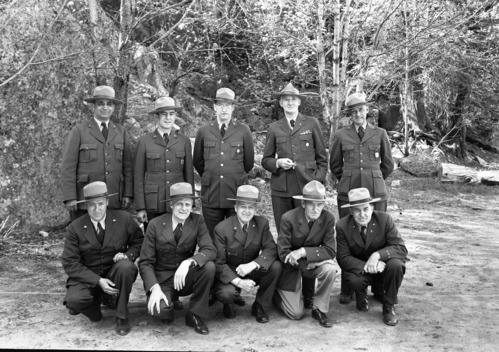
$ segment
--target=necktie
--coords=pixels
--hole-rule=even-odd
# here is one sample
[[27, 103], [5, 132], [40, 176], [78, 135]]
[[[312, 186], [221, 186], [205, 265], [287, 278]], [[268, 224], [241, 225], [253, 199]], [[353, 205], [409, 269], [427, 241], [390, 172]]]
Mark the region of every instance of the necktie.
[[308, 222], [309, 229], [311, 229], [313, 227], [314, 221], [312, 220]]
[[180, 223], [178, 223], [174, 231], [174, 237], [177, 243], [178, 243], [180, 238], [182, 234], [182, 224]]
[[100, 222], [98, 222], [97, 237], [98, 240], [100, 244], [102, 244], [104, 239], [105, 234], [105, 230], [102, 227]]
[[169, 137], [167, 133], [164, 133], [163, 137], [165, 141], [166, 145], [168, 145], [169, 139]]
[[243, 227], [243, 230], [244, 234], [247, 234], [247, 229], [248, 225], [246, 223]]
[[363, 127], [361, 127], [363, 126], [359, 127], [358, 131], [358, 135], [361, 141], [363, 137], [365, 132]]
[[295, 125], [295, 120], [290, 120], [290, 124], [293, 129]]
[[223, 138], [224, 134], [225, 136], [226, 129], [226, 125], [224, 124], [222, 124], [220, 132]]
[[103, 122], [101, 123], [102, 129], [102, 131], [101, 131], [105, 139], [106, 141], [108, 136], [108, 131], [107, 124]]
[[367, 227], [363, 226], [362, 225], [360, 233], [362, 238], [363, 242], [366, 243], [366, 228]]

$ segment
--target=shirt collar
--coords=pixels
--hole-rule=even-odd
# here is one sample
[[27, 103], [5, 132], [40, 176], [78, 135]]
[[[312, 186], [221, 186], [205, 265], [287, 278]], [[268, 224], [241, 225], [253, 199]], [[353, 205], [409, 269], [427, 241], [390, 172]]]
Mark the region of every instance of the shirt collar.
[[[365, 132], [367, 128], [367, 120], [366, 123], [362, 126], [364, 129]], [[358, 133], [358, 130], [360, 126], [354, 125], [357, 133]]]
[[106, 122], [102, 121], [99, 120], [94, 117], [94, 119], [101, 130], [102, 128], [101, 124], [104, 122], [107, 125], [105, 126], [109, 128], [109, 121]]
[[[91, 219], [92, 225], [93, 223], [94, 229], [96, 229], [97, 231], [98, 227], [98, 222], [93, 220], [94, 219]], [[105, 222], [107, 213], [102, 220], [100, 222], [103, 229], [105, 230]]]

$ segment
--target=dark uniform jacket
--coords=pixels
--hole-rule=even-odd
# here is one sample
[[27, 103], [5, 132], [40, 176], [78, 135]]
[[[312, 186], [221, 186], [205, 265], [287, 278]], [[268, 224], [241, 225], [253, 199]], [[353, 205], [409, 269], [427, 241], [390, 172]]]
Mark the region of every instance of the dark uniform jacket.
[[366, 243], [364, 244], [360, 233], [360, 229], [352, 215], [346, 216], [339, 220], [336, 226], [337, 234], [337, 242], [338, 246], [337, 261], [342, 270], [352, 272], [359, 274], [363, 273], [364, 267], [371, 254], [378, 250], [381, 256], [380, 260], [385, 262], [390, 259], [395, 258], [401, 259], [405, 262], [408, 261], [405, 244], [398, 231], [390, 215], [384, 212], [377, 211], [373, 211], [372, 218], [367, 227], [366, 232]]
[[[303, 207], [299, 207], [286, 212], [283, 216], [281, 221], [280, 232], [277, 238], [277, 243], [278, 255], [282, 263], [282, 271], [280, 280], [277, 286], [280, 289], [287, 291], [296, 291], [301, 275], [301, 271], [306, 270], [308, 263], [314, 263], [335, 258], [336, 252], [335, 225], [334, 217], [328, 210], [323, 210], [321, 214], [310, 230], [305, 215], [305, 211]], [[299, 260], [299, 267], [284, 262], [287, 255], [291, 252], [304, 246], [306, 253], [306, 257]]]
[[195, 141], [193, 160], [194, 166], [202, 179], [201, 186], [202, 204], [204, 206], [214, 208], [232, 208], [235, 202], [227, 200], [227, 198], [235, 198], [238, 186], [248, 183], [248, 174], [254, 166], [254, 155], [253, 138], [249, 127], [232, 119], [231, 120], [222, 139], [217, 120], [200, 128], [197, 133]]
[[[120, 209], [122, 197], [128, 197], [133, 198], [133, 185], [132, 156], [128, 134], [124, 127], [111, 121], [108, 125], [108, 137], [106, 142], [94, 118], [73, 127], [66, 141], [61, 167], [63, 201], [78, 200], [83, 200], [83, 187], [91, 182], [102, 181], [106, 183], [109, 194], [119, 193], [117, 197], [109, 197], [108, 209]], [[78, 203], [79, 209], [86, 209], [86, 202]]]
[[143, 281], [145, 291], [148, 292], [152, 286], [157, 283], [161, 284], [173, 276], [180, 265], [185, 260], [192, 257], [200, 267], [203, 267], [207, 261], [214, 261], [216, 257], [216, 251], [203, 219], [201, 215], [197, 214], [191, 213], [184, 223], [182, 234], [178, 243], [175, 240], [172, 227], [172, 213], [166, 213], [151, 220], [147, 228], [140, 255], [139, 266], [140, 274]]
[[169, 197], [170, 193], [170, 186], [178, 182], [187, 182], [191, 184], [194, 190], [194, 174], [192, 160], [192, 152], [190, 139], [181, 133], [173, 131], [170, 134], [167, 146], [164, 139], [157, 129], [155, 131], [140, 138], [135, 155], [134, 166], [134, 195], [135, 207], [137, 211], [142, 210], [159, 213], [163, 213], [167, 211], [167, 202], [163, 201]]
[[62, 265], [68, 277], [67, 285], [73, 285], [79, 283], [84, 283], [89, 287], [93, 287], [97, 285], [100, 278], [105, 277], [114, 264], [113, 257], [120, 252], [126, 254], [129, 259], [133, 262], [138, 258], [143, 240], [143, 236], [142, 231], [135, 221], [128, 212], [108, 209], [106, 214], [105, 225], [105, 234], [102, 246], [98, 241], [94, 227], [89, 215], [85, 214], [68, 225], [62, 257]]
[[215, 262], [216, 268], [216, 276], [221, 282], [227, 284], [239, 276], [236, 272], [236, 268], [241, 264], [245, 264], [254, 261], [260, 266], [260, 270], [267, 271], [268, 269], [277, 258], [277, 249], [276, 244], [269, 229], [269, 222], [264, 216], [255, 216], [248, 224], [247, 236], [245, 235], [236, 214], [217, 224], [214, 230], [214, 243], [217, 250], [217, 257]]
[[364, 187], [368, 189], [372, 197], [378, 197], [385, 199], [387, 195], [387, 190], [384, 180], [393, 172], [394, 164], [391, 152], [391, 146], [386, 132], [384, 129], [368, 124], [362, 142], [360, 139], [353, 124], [336, 132], [334, 139], [333, 145], [330, 150], [330, 167], [331, 171], [339, 181], [338, 190], [338, 199], [348, 201], [348, 192], [355, 188]]
[[[290, 196], [301, 194], [304, 185], [313, 180], [323, 182], [327, 172], [327, 154], [323, 135], [319, 123], [316, 118], [305, 116], [299, 113], [292, 131], [285, 117], [279, 120], [270, 124], [262, 160], [262, 166], [267, 170], [272, 173], [271, 180], [271, 189], [272, 195], [283, 197], [292, 197]], [[295, 169], [285, 170], [281, 168], [277, 169], [275, 161], [279, 158], [288, 158], [297, 163]]]

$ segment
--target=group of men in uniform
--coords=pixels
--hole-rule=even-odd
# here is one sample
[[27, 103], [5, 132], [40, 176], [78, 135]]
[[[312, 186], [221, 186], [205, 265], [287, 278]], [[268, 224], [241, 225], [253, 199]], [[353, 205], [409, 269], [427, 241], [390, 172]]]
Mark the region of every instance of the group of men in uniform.
[[[74, 127], [67, 139], [62, 162], [63, 199], [71, 217], [62, 258], [63, 267], [68, 276], [65, 304], [72, 315], [82, 313], [94, 322], [102, 318], [101, 303], [116, 309], [116, 333], [123, 335], [130, 333], [127, 304], [133, 283], [140, 272], [147, 298], [147, 311], [165, 323], [174, 321], [174, 310], [184, 309], [178, 297], [191, 295], [185, 319], [186, 324], [202, 335], [210, 333], [206, 325], [209, 306], [218, 300], [223, 304], [222, 315], [229, 320], [236, 317], [235, 305], [246, 304], [240, 293], [258, 287], [251, 311], [257, 322], [264, 323], [270, 321], [266, 312], [272, 303], [292, 320], [302, 319], [307, 308], [322, 327], [330, 328], [333, 324], [327, 315], [332, 287], [336, 276], [335, 257], [342, 271], [340, 303], [349, 303], [355, 294], [357, 310], [369, 310], [367, 287], [371, 285], [374, 295], [383, 303], [383, 321], [390, 326], [399, 324], [394, 308], [405, 270], [407, 249], [391, 218], [386, 212], [387, 191], [384, 181], [394, 169], [387, 132], [368, 123], [365, 95], [358, 93], [351, 94], [345, 102], [352, 116], [352, 124], [336, 133], [328, 166], [339, 181], [338, 198], [339, 222], [324, 206], [329, 201], [323, 184], [327, 173], [327, 154], [323, 135], [317, 119], [299, 114], [299, 107], [305, 96], [289, 83], [277, 96], [285, 117], [270, 124], [261, 165], [271, 173], [271, 194], [277, 237], [272, 236], [268, 219], [256, 214], [260, 198], [257, 188], [248, 184], [248, 174], [254, 164], [253, 138], [249, 127], [231, 118], [237, 101], [234, 92], [227, 88], [218, 89], [214, 102], [216, 120], [198, 129], [192, 151], [189, 138], [180, 132], [175, 122], [179, 108], [170, 97], [158, 98], [150, 114], [158, 116], [157, 128], [140, 139], [132, 159], [128, 132], [110, 120], [115, 104], [121, 104], [110, 86], [98, 86], [86, 101], [92, 104], [93, 118]], [[145, 234], [126, 210], [133, 201]], [[201, 177], [201, 196], [196, 196], [194, 190], [194, 168]], [[202, 204], [202, 216], [191, 211], [199, 197]]]

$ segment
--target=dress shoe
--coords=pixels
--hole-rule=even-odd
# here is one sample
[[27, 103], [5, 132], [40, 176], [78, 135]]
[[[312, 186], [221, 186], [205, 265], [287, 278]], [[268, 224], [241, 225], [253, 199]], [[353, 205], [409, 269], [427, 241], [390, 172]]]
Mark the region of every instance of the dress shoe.
[[128, 319], [123, 319], [116, 317], [116, 332], [117, 334], [122, 336], [126, 335], [130, 332], [131, 328]]
[[312, 310], [312, 317], [315, 319], [319, 321], [320, 325], [326, 328], [330, 328], [334, 325], [333, 324], [328, 318], [325, 313], [322, 312], [318, 309], [316, 308]]
[[234, 303], [235, 304], [239, 306], [243, 306], [247, 303], [245, 301], [241, 296], [239, 292], [236, 292], [235, 296]]
[[234, 304], [230, 303], [232, 304], [224, 304], [223, 307], [223, 315], [228, 319], [234, 319], [236, 316], [234, 305]]
[[367, 292], [365, 291], [363, 292], [357, 292], [355, 293], [356, 297], [356, 306], [359, 311], [366, 312], [369, 310], [369, 303], [367, 297]]
[[175, 300], [177, 301], [173, 301], [173, 308], [176, 310], [183, 310], [184, 306], [182, 302], [179, 300]]
[[209, 330], [201, 319], [201, 318], [194, 314], [190, 312], [189, 311], [186, 315], [186, 325], [194, 328], [194, 329], [197, 333], [205, 335], [209, 334]]
[[97, 322], [101, 320], [102, 318], [102, 314], [100, 310], [99, 310], [97, 315], [96, 316], [91, 318], [89, 316], [89, 320], [92, 322]]
[[251, 314], [256, 317], [256, 321], [260, 323], [266, 323], [270, 320], [269, 319], [263, 308], [259, 303], [255, 301], [252, 306]]
[[81, 313], [76, 311], [72, 309], [69, 309], [68, 307], [68, 311], [69, 315], [74, 315], [72, 316], [78, 315]]
[[345, 293], [340, 293], [339, 299], [339, 303], [342, 304], [346, 304], [350, 303], [353, 299], [353, 295], [343, 294]]
[[394, 305], [384, 304], [383, 305], [383, 322], [388, 325], [390, 326], [394, 326], [398, 325], [398, 320], [395, 312]]
[[314, 298], [312, 297], [305, 297], [304, 300], [304, 308], [307, 309], [311, 309], [313, 308]]

